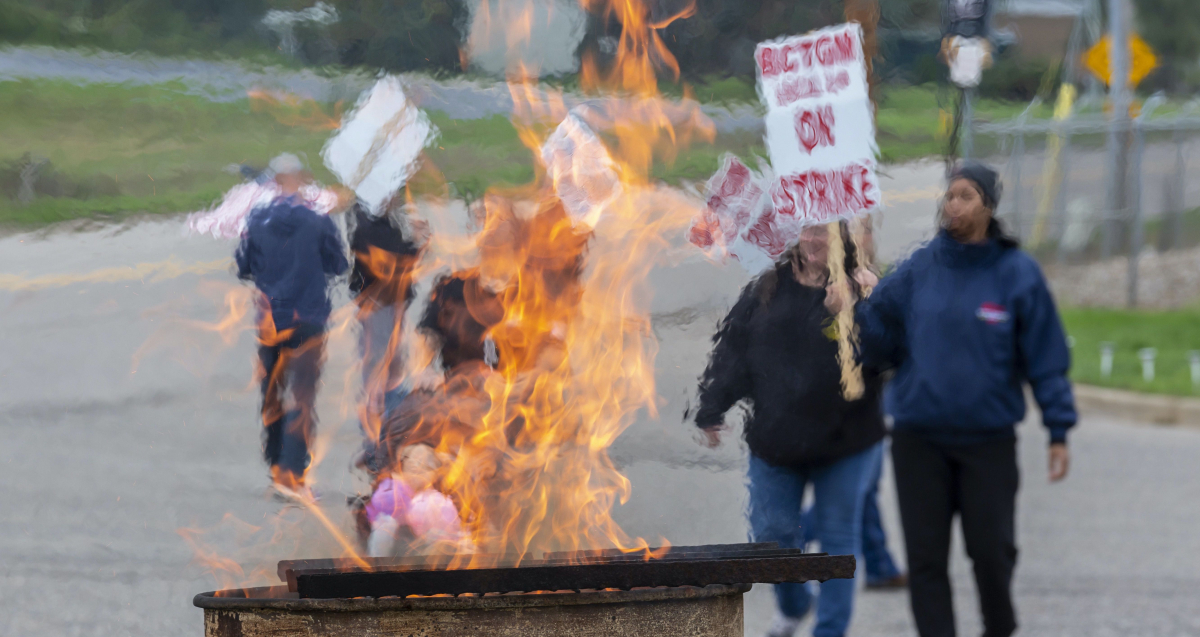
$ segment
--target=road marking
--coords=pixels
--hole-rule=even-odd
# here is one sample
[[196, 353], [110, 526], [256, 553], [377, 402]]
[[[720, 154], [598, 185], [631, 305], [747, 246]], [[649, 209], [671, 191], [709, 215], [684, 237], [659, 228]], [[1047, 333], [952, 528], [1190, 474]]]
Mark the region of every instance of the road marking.
[[[107, 268], [81, 273], [34, 276], [0, 274], [0, 291], [21, 292], [65, 287], [79, 284], [112, 283], [135, 281], [155, 283], [175, 278], [187, 274], [205, 275], [231, 269], [232, 259], [226, 259], [188, 264], [173, 256], [163, 261], [140, 263], [135, 265]], [[884, 188], [885, 204], [912, 203], [938, 199], [944, 191], [940, 187], [912, 188], [892, 193]]]
[[935, 186], [924, 188], [914, 188], [892, 193], [883, 187], [884, 202], [885, 208], [888, 204], [901, 203], [913, 203], [940, 199], [945, 189]]
[[204, 275], [220, 271], [227, 271], [233, 263], [231, 259], [226, 259], [188, 264], [173, 256], [166, 260], [157, 262], [140, 263], [132, 266], [106, 268], [78, 274], [64, 274], [33, 276], [0, 274], [0, 290], [11, 291], [32, 291], [80, 284], [99, 283], [114, 283], [130, 281], [157, 282], [178, 277], [187, 274]]

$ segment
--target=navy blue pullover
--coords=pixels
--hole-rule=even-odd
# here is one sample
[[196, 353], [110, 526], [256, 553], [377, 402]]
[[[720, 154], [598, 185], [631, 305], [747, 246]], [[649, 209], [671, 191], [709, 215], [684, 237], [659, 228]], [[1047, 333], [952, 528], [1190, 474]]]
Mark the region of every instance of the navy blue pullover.
[[302, 324], [324, 326], [332, 310], [328, 292], [328, 278], [345, 273], [349, 266], [337, 227], [328, 216], [319, 214], [300, 204], [296, 199], [283, 197], [250, 213], [247, 230], [236, 253], [239, 279], [253, 281], [268, 299], [276, 329], [281, 331]]
[[884, 279], [867, 301], [858, 304], [857, 315], [865, 364], [895, 366], [896, 373], [885, 394], [885, 409], [894, 419], [896, 429], [910, 431], [942, 443], [963, 444], [1015, 436], [1014, 426], [1024, 419], [1026, 406], [1022, 383], [1029, 383], [1053, 442], [1065, 442], [1067, 431], [1078, 420], [1067, 375], [1070, 365], [1069, 350], [1055, 304], [1038, 265], [1028, 254], [990, 239], [985, 244], [969, 245], [957, 242], [943, 231]]

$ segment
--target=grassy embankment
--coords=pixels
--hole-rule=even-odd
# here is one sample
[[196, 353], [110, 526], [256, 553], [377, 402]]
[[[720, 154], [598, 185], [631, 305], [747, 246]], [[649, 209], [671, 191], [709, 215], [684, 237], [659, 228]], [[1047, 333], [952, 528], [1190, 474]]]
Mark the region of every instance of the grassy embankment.
[[[1146, 312], [1122, 310], [1069, 308], [1061, 311], [1068, 334], [1074, 339], [1072, 377], [1074, 381], [1088, 384], [1147, 392], [1185, 396], [1200, 396], [1200, 392], [1191, 383], [1188, 356], [1189, 350], [1200, 350], [1200, 309]], [[1157, 349], [1155, 380], [1147, 383], [1143, 379], [1138, 350], [1149, 347]], [[1101, 342], [1113, 342], [1115, 351], [1112, 375], [1105, 379], [1100, 372]]]
[[[320, 165], [319, 151], [330, 133], [281, 124], [269, 112], [255, 112], [249, 100], [218, 103], [190, 94], [179, 84], [140, 86], [93, 84], [79, 87], [62, 81], [0, 82], [0, 197], [0, 225], [29, 226], [76, 218], [118, 218], [130, 214], [179, 212], [205, 207], [238, 180], [223, 169], [236, 161], [262, 166], [273, 155], [285, 150], [307, 154], [319, 180], [331, 179]], [[437, 146], [428, 152], [430, 162], [459, 193], [476, 196], [491, 184], [526, 184], [533, 176], [530, 157], [506, 116], [474, 120], [453, 120], [435, 111], [429, 115], [443, 132]], [[878, 119], [880, 147], [884, 161], [900, 161], [937, 153], [940, 144], [938, 106], [935, 91], [925, 86], [882, 90]], [[704, 179], [713, 172], [722, 153], [733, 152], [745, 157], [765, 154], [761, 138], [752, 132], [718, 136], [714, 144], [698, 143], [681, 153], [673, 163], [656, 163], [652, 176], [670, 182]], [[694, 85], [692, 94], [709, 103], [743, 103], [753, 98], [753, 88], [738, 79]], [[26, 154], [52, 162], [39, 178], [39, 195], [28, 205], [17, 201], [20, 158]], [[980, 117], [1001, 118], [1018, 113], [1022, 105], [985, 102], [979, 106]], [[440, 181], [431, 168], [413, 182], [415, 186], [430, 187]]]

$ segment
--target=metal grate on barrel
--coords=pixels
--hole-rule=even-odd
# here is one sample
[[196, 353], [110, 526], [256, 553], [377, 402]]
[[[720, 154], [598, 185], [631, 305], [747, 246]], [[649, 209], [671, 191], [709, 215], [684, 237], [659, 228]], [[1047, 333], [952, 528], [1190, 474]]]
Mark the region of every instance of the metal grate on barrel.
[[392, 558], [287, 560], [279, 563], [278, 574], [300, 598], [317, 599], [451, 595], [550, 591], [627, 590], [640, 588], [821, 581], [854, 577], [855, 556], [836, 556], [780, 548], [776, 542], [695, 546], [680, 546], [629, 553], [618, 550], [599, 550], [568, 553], [546, 553], [541, 560], [527, 560], [513, 567], [447, 569], [451, 558], [422, 557]]

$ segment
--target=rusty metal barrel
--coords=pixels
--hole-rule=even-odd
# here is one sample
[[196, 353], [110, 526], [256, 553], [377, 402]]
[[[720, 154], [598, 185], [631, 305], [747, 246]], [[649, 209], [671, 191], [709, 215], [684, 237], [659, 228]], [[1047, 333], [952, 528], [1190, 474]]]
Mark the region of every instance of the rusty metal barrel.
[[205, 637], [319, 637], [350, 636], [358, 637], [393, 636], [450, 637], [642, 637], [741, 637], [743, 633], [743, 595], [751, 585], [715, 585], [700, 587], [685, 586], [613, 591], [556, 592], [392, 598], [303, 599], [283, 586], [201, 593], [194, 598], [194, 605], [204, 610]]

